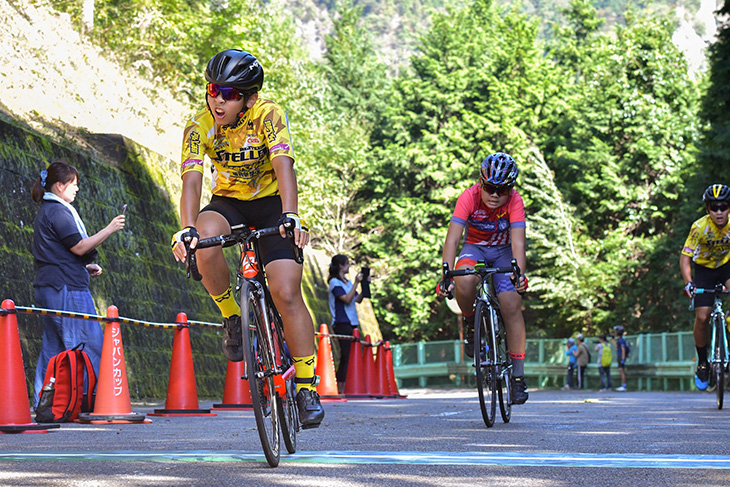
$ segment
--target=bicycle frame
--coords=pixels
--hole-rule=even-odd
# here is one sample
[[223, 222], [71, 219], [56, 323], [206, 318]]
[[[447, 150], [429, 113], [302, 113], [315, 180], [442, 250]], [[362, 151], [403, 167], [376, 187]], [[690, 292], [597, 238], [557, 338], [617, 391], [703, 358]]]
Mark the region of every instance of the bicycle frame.
[[[198, 243], [197, 250], [217, 246], [226, 247], [238, 245], [240, 250], [235, 291], [241, 304], [241, 317], [245, 366], [244, 378], [249, 381], [256, 422], [263, 449], [268, 463], [272, 468], [279, 464], [280, 441], [283, 431], [285, 445], [289, 453], [296, 452], [296, 433], [299, 429], [299, 421], [295, 401], [295, 369], [285, 341], [282, 321], [269, 290], [264, 267], [259, 265], [260, 260], [259, 239], [266, 236], [280, 235], [279, 226], [257, 230], [241, 225], [231, 227], [231, 234], [202, 239]], [[194, 250], [189, 250], [187, 261], [188, 275], [197, 280], [203, 279], [198, 270]], [[300, 263], [304, 260], [301, 251], [295, 244], [292, 228], [284, 224], [296, 261]]]
[[[730, 361], [730, 356], [728, 353], [728, 336], [727, 329], [725, 325], [725, 314], [722, 307], [722, 294], [729, 294], [730, 290], [726, 289], [725, 290], [721, 284], [712, 289], [697, 288], [694, 293], [698, 294], [714, 293], [714, 298], [713, 309], [710, 315], [709, 320], [711, 327], [710, 353], [709, 364], [722, 364], [726, 369]], [[723, 345], [724, 352], [722, 357], [716, 357], [716, 351], [720, 340]], [[694, 300], [691, 307], [694, 308]], [[720, 326], [716, 326], [719, 322]]]
[[[253, 288], [261, 309], [265, 311], [262, 318], [264, 329], [258, 331], [265, 333], [269, 356], [276, 357], [276, 363], [272, 364], [273, 369], [258, 373], [270, 376], [273, 375], [277, 394], [283, 399], [286, 394], [286, 381], [296, 373], [293, 364], [284, 371], [281, 364], [280, 344], [274, 338], [272, 334], [272, 327], [275, 326], [272, 321], [272, 313], [278, 313], [267, 285], [264, 266], [259, 266], [260, 258], [257, 231], [253, 229], [244, 242], [239, 242], [240, 260], [237, 270], [237, 278], [236, 293], [239, 293], [244, 281], [248, 281]], [[279, 333], [283, 334], [283, 329], [279, 329]]]
[[[498, 299], [495, 296], [493, 280], [493, 273], [486, 273], [481, 279], [477, 287], [477, 297], [474, 306], [475, 309], [478, 301], [483, 301], [492, 314], [500, 311], [500, 307]], [[484, 263], [477, 263], [475, 268], [484, 267]], [[496, 316], [492, 316], [492, 323], [496, 323]]]
[[[719, 283], [712, 289], [707, 289], [699, 288], [695, 290], [695, 294], [714, 293], [714, 300], [713, 309], [710, 315], [711, 334], [709, 354], [708, 360], [710, 368], [711, 377], [715, 383], [718, 409], [722, 409], [724, 401], [725, 381], [725, 375], [728, 370], [728, 364], [730, 361], [728, 354], [728, 342], [727, 331], [725, 321], [725, 314], [722, 307], [722, 294], [730, 293], [730, 290], [724, 289], [723, 283]], [[694, 299], [690, 307], [694, 307]]]
[[[726, 370], [730, 360], [728, 352], [727, 330], [725, 324], [725, 315], [722, 306], [721, 294], [715, 294], [713, 309], [710, 316], [710, 321], [712, 328], [710, 346], [710, 364], [716, 364], [721, 366]], [[722, 356], [715, 356], [719, 348]], [[724, 345], [720, 349], [718, 341]]]
[[[475, 310], [478, 302], [483, 302], [489, 313], [489, 320], [492, 326], [490, 332], [489, 343], [493, 344], [497, 343], [497, 336], [500, 332], [498, 315], [501, 311], [498, 299], [495, 296], [493, 280], [494, 273], [485, 273], [482, 277], [477, 288], [477, 298], [475, 302]], [[508, 355], [505, 357], [499, 357], [499, 361], [493, 365], [499, 366], [501, 380], [506, 380], [509, 376], [510, 371], [512, 366]], [[484, 263], [477, 263], [475, 270], [480, 267], [484, 267]], [[506, 341], [506, 335], [501, 338]], [[505, 331], [503, 326], [501, 331]], [[486, 361], [489, 362], [489, 356]]]
[[512, 259], [510, 267], [491, 268], [480, 262], [475, 265], [473, 269], [461, 269], [449, 271], [447, 262], [443, 264], [443, 274], [445, 278], [470, 275], [478, 275], [477, 294], [474, 304], [475, 315], [474, 330], [474, 364], [481, 411], [485, 424], [488, 428], [494, 425], [497, 397], [499, 397], [499, 406], [503, 421], [507, 423], [511, 418], [511, 373], [512, 367], [509, 355], [506, 333], [501, 315], [499, 303], [495, 296], [493, 278], [495, 273], [512, 273], [517, 276], [521, 274], [516, 260]]

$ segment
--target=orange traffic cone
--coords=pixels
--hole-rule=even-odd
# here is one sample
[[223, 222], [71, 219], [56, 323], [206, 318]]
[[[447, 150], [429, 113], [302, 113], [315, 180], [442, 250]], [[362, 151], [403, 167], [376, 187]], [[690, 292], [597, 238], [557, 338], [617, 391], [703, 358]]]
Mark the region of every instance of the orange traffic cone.
[[397, 398], [405, 398], [408, 396], [401, 395], [398, 390], [397, 381], [395, 377], [390, 342], [386, 340], [384, 350], [385, 350], [386, 370], [388, 377], [390, 387], [389, 388], [392, 395]]
[[353, 332], [354, 340], [351, 345], [349, 362], [345, 384], [345, 397], [349, 399], [365, 399], [370, 398], [364, 376], [365, 372], [365, 367], [362, 349], [360, 342], [359, 332], [356, 328]]
[[222, 403], [212, 405], [214, 410], [231, 410], [252, 409], [253, 407], [250, 392], [250, 388], [248, 380], [244, 379], [245, 371], [245, 361], [236, 362], [228, 361], [224, 391]]
[[164, 409], [155, 409], [151, 416], [218, 416], [209, 409], [200, 409], [198, 401], [193, 360], [186, 314], [181, 312], [177, 316], [176, 322], [179, 326], [175, 330], [166, 401]]
[[375, 363], [378, 391], [379, 395], [386, 397], [393, 397], [395, 394], [390, 391], [390, 386], [388, 378], [384, 344], [381, 342], [378, 348]]
[[379, 388], [377, 374], [373, 352], [374, 348], [371, 342], [371, 337], [366, 334], [364, 348], [363, 352], [365, 364], [365, 379], [367, 391], [369, 396], [375, 398], [380, 398], [384, 397], [379, 393]]
[[32, 423], [28, 398], [28, 394], [17, 322], [17, 317], [14, 302], [8, 299], [2, 302], [2, 309], [0, 313], [0, 372], [3, 378], [0, 382], [0, 433], [48, 433], [48, 428], [59, 428], [59, 424], [42, 424]]
[[106, 322], [95, 404], [93, 413], [80, 413], [78, 420], [82, 423], [102, 424], [115, 423], [149, 423], [144, 414], [132, 412], [129, 392], [121, 331], [118, 319], [118, 309], [113, 305], [108, 307], [107, 316], [113, 320]]
[[325, 324], [321, 324], [320, 329], [318, 347], [316, 372], [320, 379], [319, 385], [317, 387], [317, 391], [322, 399], [340, 401], [345, 401], [344, 396], [338, 393], [338, 388], [335, 369], [332, 354], [331, 339], [329, 335], [328, 326]]

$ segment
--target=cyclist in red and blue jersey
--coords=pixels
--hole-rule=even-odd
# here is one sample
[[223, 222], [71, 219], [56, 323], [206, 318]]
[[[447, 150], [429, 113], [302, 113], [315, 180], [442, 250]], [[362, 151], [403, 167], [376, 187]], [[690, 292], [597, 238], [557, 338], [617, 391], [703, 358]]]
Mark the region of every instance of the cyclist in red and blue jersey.
[[[453, 269], [459, 245], [466, 229], [466, 239], [456, 262], [456, 269], [473, 269], [477, 261], [493, 267], [509, 267], [513, 256], [523, 271], [526, 267], [526, 230], [524, 202], [514, 187], [519, 171], [515, 160], [508, 154], [499, 152], [490, 155], [481, 163], [479, 183], [467, 188], [458, 198], [455, 210], [450, 221], [443, 250], [443, 260]], [[526, 337], [524, 318], [521, 309], [522, 301], [521, 294], [527, 290], [527, 279], [525, 275], [516, 276], [494, 274], [494, 283], [506, 329], [511, 360], [513, 365], [512, 400], [513, 404], [523, 404], [529, 398], [524, 375], [524, 364]], [[437, 288], [438, 295], [443, 298], [454, 288], [456, 300], [462, 312], [466, 337], [465, 353], [473, 358], [474, 305], [479, 276], [460, 276], [442, 282]]]

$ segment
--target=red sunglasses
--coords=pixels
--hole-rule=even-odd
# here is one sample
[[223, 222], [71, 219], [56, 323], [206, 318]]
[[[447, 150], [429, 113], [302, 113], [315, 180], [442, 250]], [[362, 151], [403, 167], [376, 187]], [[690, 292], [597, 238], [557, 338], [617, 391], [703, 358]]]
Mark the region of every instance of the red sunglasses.
[[485, 191], [490, 194], [497, 194], [498, 196], [502, 196], [506, 194], [510, 191], [511, 187], [507, 186], [499, 186], [489, 183], [481, 182], [481, 188]]
[[228, 87], [220, 86], [214, 83], [208, 83], [207, 88], [207, 93], [212, 97], [216, 97], [220, 93], [225, 101], [237, 101], [243, 98], [244, 94], [237, 89], [232, 87]]

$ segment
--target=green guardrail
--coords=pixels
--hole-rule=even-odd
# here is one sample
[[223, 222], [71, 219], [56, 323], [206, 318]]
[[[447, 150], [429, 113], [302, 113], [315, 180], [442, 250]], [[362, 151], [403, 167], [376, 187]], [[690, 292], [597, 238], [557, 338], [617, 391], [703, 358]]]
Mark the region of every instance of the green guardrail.
[[[626, 362], [627, 387], [632, 390], [692, 390], [695, 365], [695, 349], [692, 331], [633, 335], [624, 336], [631, 346], [631, 352]], [[462, 344], [457, 340], [449, 340], [392, 345], [394, 371], [400, 387], [452, 386], [474, 386], [474, 370], [470, 359], [464, 356]], [[525, 373], [530, 387], [545, 388], [558, 388], [564, 386], [567, 364], [565, 353], [565, 339], [527, 339]], [[586, 341], [592, 356], [586, 374], [586, 388], [599, 389], [598, 357], [594, 350], [597, 338], [587, 337]], [[614, 348], [614, 360], [611, 367], [613, 387], [621, 385]]]

